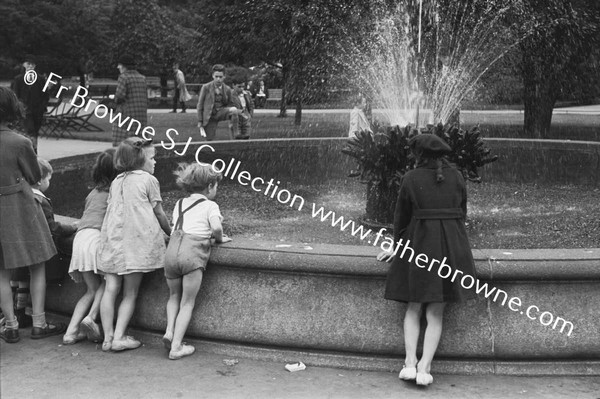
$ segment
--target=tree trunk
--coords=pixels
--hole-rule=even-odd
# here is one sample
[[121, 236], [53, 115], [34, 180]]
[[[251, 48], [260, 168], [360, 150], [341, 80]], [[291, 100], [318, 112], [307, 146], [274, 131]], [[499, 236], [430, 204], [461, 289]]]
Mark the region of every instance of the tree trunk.
[[286, 103], [287, 92], [286, 88], [288, 84], [288, 69], [286, 65], [285, 64], [282, 68], [282, 78], [283, 84], [280, 105], [280, 111], [278, 117], [282, 118], [287, 117], [287, 101]]
[[302, 115], [302, 103], [300, 99], [298, 97], [296, 100], [296, 107], [294, 124], [297, 126], [299, 126], [301, 125]]
[[540, 139], [549, 138], [553, 109], [557, 96], [554, 86], [555, 83], [546, 78], [550, 75], [540, 63], [531, 58], [526, 53], [523, 58], [524, 114], [524, 133], [525, 137]]

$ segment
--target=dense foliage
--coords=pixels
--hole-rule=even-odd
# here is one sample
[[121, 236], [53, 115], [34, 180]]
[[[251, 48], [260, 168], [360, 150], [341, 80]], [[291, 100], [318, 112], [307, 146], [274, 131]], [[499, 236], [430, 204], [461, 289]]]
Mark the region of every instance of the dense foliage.
[[420, 132], [410, 125], [403, 128], [396, 126], [375, 126], [375, 134], [365, 131], [357, 132], [356, 138], [351, 138], [342, 152], [356, 159], [358, 163], [358, 169], [350, 172], [350, 176], [360, 178], [361, 182], [366, 183], [375, 182], [386, 187], [391, 187], [398, 185], [404, 173], [414, 167], [414, 160], [409, 148], [409, 140], [417, 134], [434, 134], [443, 139], [451, 147], [452, 151], [446, 158], [460, 170], [465, 179], [475, 182], [481, 181], [478, 171], [479, 168], [498, 159], [497, 155], [491, 155], [491, 151], [485, 144], [477, 126], [464, 130], [455, 125], [444, 125], [440, 124], [436, 126], [430, 126]]
[[421, 132], [409, 125], [403, 128], [396, 126], [374, 126], [375, 134], [365, 131], [357, 132], [356, 137], [351, 138], [342, 152], [357, 160], [358, 168], [350, 172], [350, 177], [359, 177], [361, 182], [367, 184], [367, 195], [366, 218], [369, 222], [384, 223], [392, 223], [398, 188], [403, 175], [415, 166], [415, 160], [409, 148], [409, 140], [417, 134], [435, 134], [445, 140], [453, 151], [446, 158], [457, 167], [466, 179], [475, 182], [482, 182], [478, 172], [479, 168], [498, 159], [485, 144], [477, 126], [465, 131], [454, 125], [439, 125], [429, 126]]

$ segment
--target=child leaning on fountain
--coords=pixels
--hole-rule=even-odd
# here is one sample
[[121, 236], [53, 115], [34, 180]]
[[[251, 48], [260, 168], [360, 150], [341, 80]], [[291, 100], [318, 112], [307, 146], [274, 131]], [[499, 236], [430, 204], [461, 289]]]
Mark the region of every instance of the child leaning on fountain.
[[63, 338], [63, 345], [73, 344], [86, 338], [91, 341], [99, 341], [103, 338], [100, 328], [96, 321], [99, 315], [101, 298], [104, 292], [105, 283], [97, 268], [97, 257], [101, 235], [101, 229], [108, 204], [109, 188], [117, 173], [114, 167], [114, 158], [115, 150], [111, 148], [101, 153], [97, 158], [92, 171], [92, 177], [94, 184], [94, 189], [86, 196], [85, 207], [73, 244], [73, 252], [69, 269], [69, 273], [74, 281], [85, 283], [87, 289], [76, 305], [70, 322]]
[[182, 340], [189, 324], [197, 295], [198, 294], [211, 250], [211, 237], [218, 243], [228, 242], [232, 240], [223, 234], [219, 207], [213, 200], [216, 196], [218, 183], [223, 177], [210, 166], [195, 163], [187, 166], [181, 165], [176, 172], [178, 186], [191, 195], [176, 202], [173, 214], [174, 226], [165, 256], [165, 276], [171, 293], [167, 305], [167, 327], [163, 339], [166, 348], [170, 350], [169, 359], [176, 360], [195, 352], [194, 346], [182, 344]]

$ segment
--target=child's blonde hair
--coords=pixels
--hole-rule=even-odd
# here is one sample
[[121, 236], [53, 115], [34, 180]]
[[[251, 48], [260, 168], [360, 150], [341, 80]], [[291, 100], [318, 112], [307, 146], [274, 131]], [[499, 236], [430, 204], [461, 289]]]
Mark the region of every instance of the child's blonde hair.
[[115, 169], [120, 172], [132, 171], [143, 167], [146, 161], [146, 155], [143, 149], [152, 146], [152, 141], [148, 141], [138, 137], [129, 137], [120, 143], [120, 144], [117, 148], [114, 158], [114, 163]]
[[197, 163], [190, 164], [179, 164], [178, 168], [174, 173], [177, 177], [176, 183], [178, 187], [189, 193], [196, 193], [205, 190], [209, 185], [214, 184], [222, 180], [222, 175], [214, 170], [209, 164], [204, 166]]
[[49, 162], [45, 159], [38, 157], [37, 159], [41, 174], [41, 179], [43, 179], [53, 173], [53, 169]]

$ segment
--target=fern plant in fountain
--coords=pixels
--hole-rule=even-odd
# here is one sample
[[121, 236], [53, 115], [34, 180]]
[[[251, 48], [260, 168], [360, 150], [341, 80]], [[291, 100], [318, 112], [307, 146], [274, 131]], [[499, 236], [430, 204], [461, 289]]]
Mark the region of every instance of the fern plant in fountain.
[[491, 154], [490, 150], [485, 144], [482, 138], [478, 127], [474, 127], [469, 130], [462, 130], [458, 126], [437, 124], [437, 126], [430, 126], [420, 131], [409, 125], [403, 128], [396, 126], [374, 126], [374, 135], [367, 131], [357, 132], [356, 136], [349, 141], [342, 151], [357, 161], [358, 165], [357, 169], [350, 172], [350, 177], [358, 177], [362, 183], [367, 184], [367, 201], [365, 222], [375, 226], [389, 226], [393, 221], [395, 206], [399, 187], [403, 174], [416, 166], [409, 148], [409, 139], [418, 134], [436, 134], [448, 143], [452, 151], [447, 157], [461, 172], [466, 180], [477, 182], [482, 182], [477, 169], [488, 163], [495, 162], [499, 158]]

